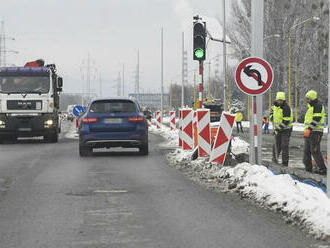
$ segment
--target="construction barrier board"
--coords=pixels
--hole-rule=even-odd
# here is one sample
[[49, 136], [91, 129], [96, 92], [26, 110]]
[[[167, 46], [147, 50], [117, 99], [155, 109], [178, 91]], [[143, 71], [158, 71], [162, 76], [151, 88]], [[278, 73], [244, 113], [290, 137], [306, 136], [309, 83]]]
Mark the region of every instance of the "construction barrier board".
[[218, 128], [217, 133], [212, 149], [210, 160], [210, 162], [216, 162], [220, 164], [224, 163], [226, 157], [227, 151], [231, 138], [232, 131], [235, 118], [235, 115], [230, 114], [226, 113], [222, 113], [219, 127]]

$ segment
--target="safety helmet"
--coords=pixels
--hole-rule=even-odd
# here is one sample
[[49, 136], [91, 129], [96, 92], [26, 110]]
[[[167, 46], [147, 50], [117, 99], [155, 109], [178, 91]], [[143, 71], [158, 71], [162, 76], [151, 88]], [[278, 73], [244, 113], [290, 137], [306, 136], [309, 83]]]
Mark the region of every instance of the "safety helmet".
[[281, 100], [285, 101], [285, 93], [283, 92], [277, 92], [276, 96], [276, 100]]
[[317, 99], [317, 92], [314, 90], [310, 90], [306, 93], [305, 97], [313, 101], [313, 100]]

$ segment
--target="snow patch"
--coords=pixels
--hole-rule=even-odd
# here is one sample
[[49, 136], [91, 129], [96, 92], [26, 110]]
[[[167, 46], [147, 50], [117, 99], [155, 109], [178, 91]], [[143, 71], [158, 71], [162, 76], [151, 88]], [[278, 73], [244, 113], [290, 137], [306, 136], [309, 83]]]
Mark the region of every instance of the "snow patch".
[[76, 128], [75, 124], [69, 123], [71, 124], [68, 128], [64, 136], [65, 138], [72, 139], [78, 139], [79, 135]]
[[[178, 147], [178, 130], [170, 131], [170, 128], [163, 125], [158, 130], [153, 124], [149, 129], [150, 132], [160, 135], [167, 140], [161, 145], [175, 149], [166, 156], [171, 166], [184, 170], [189, 175], [194, 175], [192, 179], [200, 182], [213, 189], [219, 189], [224, 192], [236, 192], [244, 198], [251, 199], [262, 206], [281, 213], [285, 218], [288, 223], [293, 223], [304, 228], [317, 238], [326, 239], [330, 239], [330, 200], [324, 192], [320, 189], [300, 182], [295, 180], [288, 174], [275, 175], [263, 165], [253, 165], [249, 163], [241, 163], [233, 167], [222, 167], [214, 163], [210, 163], [207, 158], [199, 158], [195, 160], [191, 159], [193, 151], [184, 151]], [[237, 154], [248, 151], [249, 144], [236, 136], [232, 141], [232, 153]]]

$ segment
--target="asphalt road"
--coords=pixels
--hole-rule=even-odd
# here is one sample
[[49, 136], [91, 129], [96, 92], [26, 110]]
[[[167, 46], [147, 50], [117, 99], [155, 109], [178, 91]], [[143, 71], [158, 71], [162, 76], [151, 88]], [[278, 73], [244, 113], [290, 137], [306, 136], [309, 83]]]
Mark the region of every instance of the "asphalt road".
[[82, 158], [78, 156], [77, 141], [62, 137], [58, 144], [46, 144], [39, 141], [20, 141], [14, 144], [2, 144], [0, 148], [0, 248], [64, 248], [68, 247], [81, 248], [120, 248], [124, 247], [151, 248], [159, 247], [166, 248], [195, 248], [213, 247], [222, 248], [264, 248], [325, 247], [322, 242], [316, 241], [297, 228], [286, 224], [279, 215], [259, 208], [235, 195], [211, 192], [191, 181], [178, 171], [167, 165], [163, 155], [166, 151], [158, 147], [161, 138], [150, 134], [149, 139], [151, 151], [149, 156], [139, 156], [134, 152], [99, 152], [92, 157]]

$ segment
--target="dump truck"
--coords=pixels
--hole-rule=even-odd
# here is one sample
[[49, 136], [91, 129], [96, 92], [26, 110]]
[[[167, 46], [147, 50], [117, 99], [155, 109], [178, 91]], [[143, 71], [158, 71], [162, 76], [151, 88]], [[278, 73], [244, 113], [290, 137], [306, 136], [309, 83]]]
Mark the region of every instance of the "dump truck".
[[203, 103], [203, 107], [209, 109], [210, 109], [210, 116], [211, 122], [219, 122], [220, 120], [223, 109], [223, 105], [220, 101], [220, 99], [215, 99], [211, 100], [205, 101]]
[[23, 67], [0, 67], [0, 142], [7, 140], [15, 140], [19, 137], [26, 137], [43, 136], [47, 142], [57, 142], [59, 134], [61, 130], [59, 116], [59, 95], [62, 90], [63, 84], [63, 79], [57, 73], [55, 64], [44, 65], [38, 60], [35, 62], [29, 62]]

